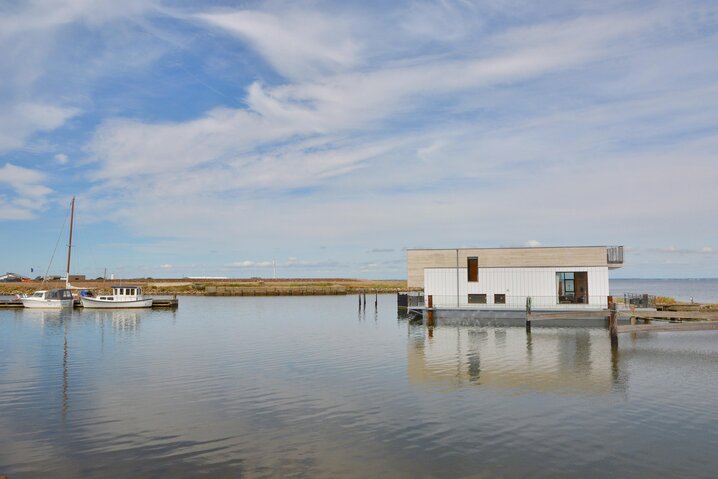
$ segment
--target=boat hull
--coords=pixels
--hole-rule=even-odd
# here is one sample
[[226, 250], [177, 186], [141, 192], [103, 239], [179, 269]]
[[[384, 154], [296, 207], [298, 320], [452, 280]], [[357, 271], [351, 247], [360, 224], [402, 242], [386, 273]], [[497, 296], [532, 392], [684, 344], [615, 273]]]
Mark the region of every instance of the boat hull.
[[22, 301], [24, 308], [37, 309], [54, 309], [71, 308], [73, 305], [73, 299], [64, 299], [60, 300], [54, 299], [46, 300], [48, 299], [22, 298], [21, 302]]
[[107, 300], [95, 298], [90, 298], [82, 297], [81, 301], [83, 308], [104, 309], [118, 309], [141, 308], [148, 308], [152, 306], [153, 302], [152, 298], [137, 300]]

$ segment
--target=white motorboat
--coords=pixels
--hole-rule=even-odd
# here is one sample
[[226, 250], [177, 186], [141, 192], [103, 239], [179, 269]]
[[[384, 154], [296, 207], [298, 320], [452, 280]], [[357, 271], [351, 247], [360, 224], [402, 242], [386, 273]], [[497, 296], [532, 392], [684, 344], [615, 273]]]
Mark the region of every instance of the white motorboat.
[[100, 295], [96, 297], [81, 296], [81, 301], [84, 308], [146, 308], [151, 307], [153, 303], [153, 299], [144, 297], [141, 287], [135, 286], [112, 286], [112, 295]]
[[74, 302], [72, 294], [69, 289], [52, 289], [48, 290], [36, 291], [32, 295], [22, 297], [21, 300], [25, 308], [61, 309], [67, 307], [72, 307]]

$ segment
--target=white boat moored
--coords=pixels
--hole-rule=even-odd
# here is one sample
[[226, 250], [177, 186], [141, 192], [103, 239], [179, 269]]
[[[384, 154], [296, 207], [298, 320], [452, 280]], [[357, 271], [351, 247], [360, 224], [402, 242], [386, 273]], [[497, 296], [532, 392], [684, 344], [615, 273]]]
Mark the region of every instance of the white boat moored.
[[141, 287], [135, 286], [112, 286], [112, 295], [100, 295], [96, 297], [81, 296], [81, 301], [84, 308], [146, 308], [151, 307], [153, 303], [153, 299], [144, 297]]
[[23, 296], [21, 300], [25, 308], [61, 309], [61, 308], [73, 306], [73, 299], [71, 291], [68, 289], [51, 289], [38, 291], [29, 296]]

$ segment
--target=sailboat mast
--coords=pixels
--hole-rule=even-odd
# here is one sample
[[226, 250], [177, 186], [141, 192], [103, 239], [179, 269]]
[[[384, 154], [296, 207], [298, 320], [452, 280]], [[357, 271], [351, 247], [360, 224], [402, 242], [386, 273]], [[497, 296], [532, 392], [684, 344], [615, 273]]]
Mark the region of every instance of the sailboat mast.
[[70, 286], [69, 285], [69, 280], [71, 260], [72, 237], [73, 233], [74, 211], [75, 202], [75, 198], [73, 195], [71, 209], [71, 214], [69, 232], [68, 257], [67, 261], [66, 282], [66, 287]]

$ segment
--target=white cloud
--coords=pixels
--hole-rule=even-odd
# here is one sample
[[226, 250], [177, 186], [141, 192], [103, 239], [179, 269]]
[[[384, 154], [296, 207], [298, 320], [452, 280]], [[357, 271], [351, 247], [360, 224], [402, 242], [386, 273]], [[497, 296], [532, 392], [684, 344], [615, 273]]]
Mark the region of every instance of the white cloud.
[[68, 120], [80, 113], [77, 108], [59, 106], [41, 103], [19, 103], [19, 104], [7, 106], [0, 111], [0, 153], [7, 151], [24, 147], [34, 133], [51, 131], [60, 127]]
[[270, 267], [274, 264], [270, 261], [262, 261], [246, 260], [238, 261], [227, 264], [227, 267], [234, 268], [257, 268]]
[[274, 14], [257, 11], [244, 10], [225, 13], [206, 13], [197, 15], [196, 18], [248, 40], [277, 70], [288, 78], [297, 79], [312, 77], [345, 70], [356, 65], [359, 60], [359, 45], [347, 36], [349, 22], [340, 18], [323, 15], [317, 12], [293, 10], [285, 11], [280, 14]]
[[[388, 144], [396, 146], [402, 139], [389, 142], [373, 139], [358, 148], [344, 138], [364, 133], [375, 138], [382, 123], [421, 106], [423, 99], [435, 94], [445, 94], [521, 80], [569, 67], [603, 54], [597, 47], [601, 42], [615, 39], [642, 25], [639, 21], [600, 18], [592, 29], [585, 20], [550, 25], [550, 29], [567, 30], [577, 37], [572, 43], [552, 35], [543, 40], [519, 29], [497, 41], [512, 48], [495, 55], [476, 59], [425, 61], [406, 66], [389, 65], [370, 72], [333, 73], [310, 81], [271, 87], [254, 83], [249, 87], [246, 100], [249, 110], [218, 108], [197, 119], [185, 122], [152, 124], [125, 120], [107, 121], [99, 128], [87, 150], [99, 164], [92, 176], [108, 185], [125, 186], [124, 179], [141, 177], [150, 191], [158, 191], [157, 181], [180, 194], [193, 193], [187, 182], [177, 181], [176, 175], [191, 175], [194, 186], [221, 191], [237, 188], [291, 188], [321, 184], [323, 180], [345, 174], [367, 159], [386, 153]], [[243, 11], [229, 14], [207, 14], [201, 18], [243, 31], [248, 29], [259, 35], [259, 26], [281, 21], [264, 13]], [[303, 38], [312, 52], [316, 31], [302, 27], [292, 33]], [[436, 154], [445, 144], [441, 141], [416, 149], [420, 157]], [[601, 38], [596, 32], [610, 23], [612, 27]], [[274, 54], [269, 47], [261, 47], [271, 58]], [[307, 23], [311, 25], [329, 21], [323, 19]], [[529, 37], [525, 44], [519, 42], [523, 36]]]
[[42, 138], [42, 134], [59, 129], [72, 119], [94, 106], [88, 96], [97, 78], [116, 69], [122, 70], [144, 58], [152, 57], [156, 48], [144, 41], [141, 47], [137, 48], [137, 36], [129, 33], [125, 22], [157, 10], [154, 0], [133, 0], [118, 2], [111, 0], [31, 0], [24, 2], [14, 2], [4, 7], [0, 20], [0, 73], [0, 154], [17, 150], [34, 151], [54, 149], [52, 144]]
[[[48, 195], [53, 191], [42, 184], [46, 179], [45, 173], [7, 163], [0, 170], [0, 220], [21, 220], [34, 218], [37, 212], [45, 207]], [[10, 192], [10, 196], [1, 194], [3, 185]]]
[[68, 156], [65, 154], [57, 154], [53, 156], [55, 160], [58, 164], [63, 165], [67, 164], [69, 160]]
[[78, 21], [81, 21], [91, 26], [96, 26], [120, 17], [127, 17], [138, 14], [154, 7], [155, 2], [148, 0], [128, 0], [120, 3], [113, 0], [32, 0], [21, 3], [22, 8], [10, 9], [0, 17], [0, 36], [8, 36], [56, 28]]

